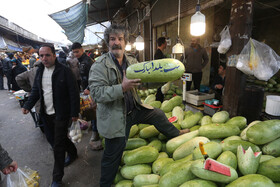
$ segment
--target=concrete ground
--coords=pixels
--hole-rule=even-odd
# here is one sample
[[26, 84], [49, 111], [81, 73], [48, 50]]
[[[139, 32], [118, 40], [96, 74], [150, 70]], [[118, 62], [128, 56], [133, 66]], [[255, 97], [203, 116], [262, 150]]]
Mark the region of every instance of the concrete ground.
[[[41, 178], [40, 181], [40, 187], [49, 187], [52, 180], [52, 170], [54, 161], [53, 157], [53, 153], [44, 135], [39, 128], [35, 128], [34, 122], [30, 114], [26, 115], [22, 115], [19, 103], [15, 98], [14, 95], [5, 90], [0, 90], [0, 143], [8, 152], [11, 157], [18, 162], [19, 167], [27, 166], [32, 169], [38, 171]], [[103, 151], [93, 151], [89, 149], [88, 144], [91, 134], [91, 130], [88, 133], [83, 135], [82, 141], [76, 145], [79, 158], [69, 166], [65, 168], [63, 182], [65, 187], [95, 187], [99, 186], [100, 170], [100, 164]]]

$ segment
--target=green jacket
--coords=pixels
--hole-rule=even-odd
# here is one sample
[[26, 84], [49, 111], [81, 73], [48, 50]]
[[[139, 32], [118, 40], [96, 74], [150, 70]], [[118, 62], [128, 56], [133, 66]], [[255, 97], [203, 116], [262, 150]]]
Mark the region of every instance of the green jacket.
[[[111, 139], [117, 137], [124, 137], [126, 128], [126, 108], [121, 84], [122, 82], [122, 77], [109, 52], [99, 58], [92, 66], [90, 70], [89, 77], [89, 84], [90, 92], [93, 98], [97, 104], [97, 109], [96, 113], [97, 117], [97, 125], [98, 131], [103, 137]], [[125, 55], [129, 65], [137, 63], [137, 60], [133, 57]], [[132, 92], [135, 101], [139, 104], [141, 104], [141, 101], [137, 94], [136, 90], [135, 88]]]

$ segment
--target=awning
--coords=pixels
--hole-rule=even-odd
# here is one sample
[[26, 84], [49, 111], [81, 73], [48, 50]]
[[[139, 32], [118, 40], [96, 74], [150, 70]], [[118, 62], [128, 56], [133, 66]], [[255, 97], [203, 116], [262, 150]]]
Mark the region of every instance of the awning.
[[49, 15], [52, 19], [58, 23], [64, 30], [67, 37], [71, 42], [76, 42], [83, 43], [84, 38], [85, 34], [84, 30], [86, 26], [88, 13], [88, 5], [84, 2], [83, 1], [71, 7], [61, 11]]
[[91, 25], [98, 24], [103, 23], [101, 22], [112, 21], [113, 19], [113, 18], [119, 10], [121, 8], [125, 7], [125, 2], [126, 4], [127, 0], [115, 0], [111, 1], [107, 0], [90, 0], [90, 4], [88, 10], [88, 18], [87, 25]]
[[8, 39], [0, 35], [0, 50], [11, 52], [18, 51], [18, 52], [22, 52], [22, 49], [19, 44], [16, 43], [11, 40]]

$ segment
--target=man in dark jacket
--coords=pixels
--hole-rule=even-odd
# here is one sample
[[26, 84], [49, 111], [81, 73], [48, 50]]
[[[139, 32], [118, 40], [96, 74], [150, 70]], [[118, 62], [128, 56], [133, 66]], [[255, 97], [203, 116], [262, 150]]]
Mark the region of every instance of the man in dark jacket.
[[[85, 95], [89, 95], [90, 92], [88, 87], [88, 83], [89, 73], [91, 67], [93, 63], [93, 60], [88, 56], [87, 56], [82, 47], [80, 43], [76, 42], [72, 44], [72, 51], [75, 57], [79, 59], [80, 64], [79, 64], [81, 80], [82, 87]], [[92, 125], [92, 129], [93, 131], [92, 136], [90, 140], [90, 146], [92, 150], [98, 150], [102, 149], [102, 147], [100, 141], [99, 134], [97, 128], [97, 123], [96, 119], [91, 121]]]
[[66, 54], [62, 51], [60, 51], [59, 54], [58, 59], [57, 57], [58, 62], [63, 63], [61, 64], [67, 65], [66, 60]]
[[3, 65], [3, 72], [7, 79], [7, 86], [9, 91], [11, 91], [12, 77], [12, 65], [11, 61], [14, 57], [14, 55], [15, 54], [11, 53], [6, 54], [9, 56], [2, 61]]
[[186, 88], [188, 92], [191, 88], [191, 85], [193, 80], [194, 84], [194, 89], [198, 89], [199, 91], [202, 78], [202, 70], [206, 65], [208, 63], [209, 59], [208, 55], [205, 49], [199, 44], [200, 42], [200, 38], [198, 37], [194, 37], [191, 39], [191, 43], [190, 47], [187, 47], [185, 51], [185, 59], [183, 59], [183, 55], [181, 60], [184, 64], [186, 73], [192, 73], [192, 81], [189, 81], [187, 81], [187, 85]]
[[18, 61], [18, 60], [14, 58], [14, 59], [11, 60], [12, 64], [13, 64], [12, 69], [12, 74], [11, 72], [12, 78], [12, 90], [17, 91], [21, 89], [18, 85], [15, 79], [16, 76], [28, 70], [27, 69], [26, 67], [22, 65], [22, 63]]
[[[80, 67], [79, 65], [80, 71], [81, 81], [82, 87], [84, 91], [89, 90], [88, 85], [89, 72], [92, 64], [93, 64], [93, 60], [88, 56], [87, 56], [82, 47], [80, 43], [76, 42], [72, 44], [72, 51], [75, 57], [78, 58], [78, 59], [80, 63]], [[89, 93], [89, 91], [88, 91], [88, 95]]]
[[226, 64], [220, 64], [218, 71], [218, 76], [217, 74], [212, 84], [211, 88], [212, 90], [215, 94], [215, 98], [219, 100], [223, 99], [222, 98], [225, 82], [226, 68]]
[[[59, 63], [56, 58], [54, 46], [50, 45], [43, 45], [39, 51], [39, 55], [42, 62], [37, 71], [32, 89], [31, 94], [22, 109], [23, 114], [27, 114], [39, 99], [41, 99], [41, 107], [40, 111], [46, 121], [45, 130], [45, 134], [54, 134], [54, 163], [52, 187], [60, 187], [62, 184], [62, 180], [64, 173], [64, 166], [67, 166], [77, 158], [77, 150], [75, 146], [67, 136], [70, 118], [73, 121], [77, 121], [80, 107], [79, 106], [80, 99], [79, 98], [79, 93], [75, 79], [73, 74], [69, 68]], [[65, 160], [65, 152], [69, 153]]]
[[158, 47], [158, 48], [155, 53], [154, 56], [154, 58], [155, 60], [160, 59], [166, 58], [166, 57], [163, 53], [164, 49], [166, 48], [167, 44], [165, 37], [160, 37], [160, 39], [159, 37], [157, 41]]
[[3, 70], [3, 65], [2, 60], [3, 60], [1, 56], [0, 57], [0, 90], [4, 90], [4, 84], [3, 79], [4, 75]]

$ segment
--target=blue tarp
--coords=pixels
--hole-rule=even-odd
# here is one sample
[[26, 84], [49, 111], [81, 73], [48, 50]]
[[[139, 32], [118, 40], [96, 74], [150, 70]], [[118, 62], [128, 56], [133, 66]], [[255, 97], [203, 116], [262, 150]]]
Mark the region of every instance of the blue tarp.
[[84, 29], [85, 31], [87, 21], [88, 13], [88, 4], [83, 1], [71, 7], [61, 11], [49, 15], [52, 19], [58, 23], [64, 30], [67, 37], [71, 42], [76, 42], [83, 43], [84, 38], [85, 34]]
[[9, 51], [17, 51], [22, 52], [22, 48], [16, 43], [0, 35], [0, 50]]

